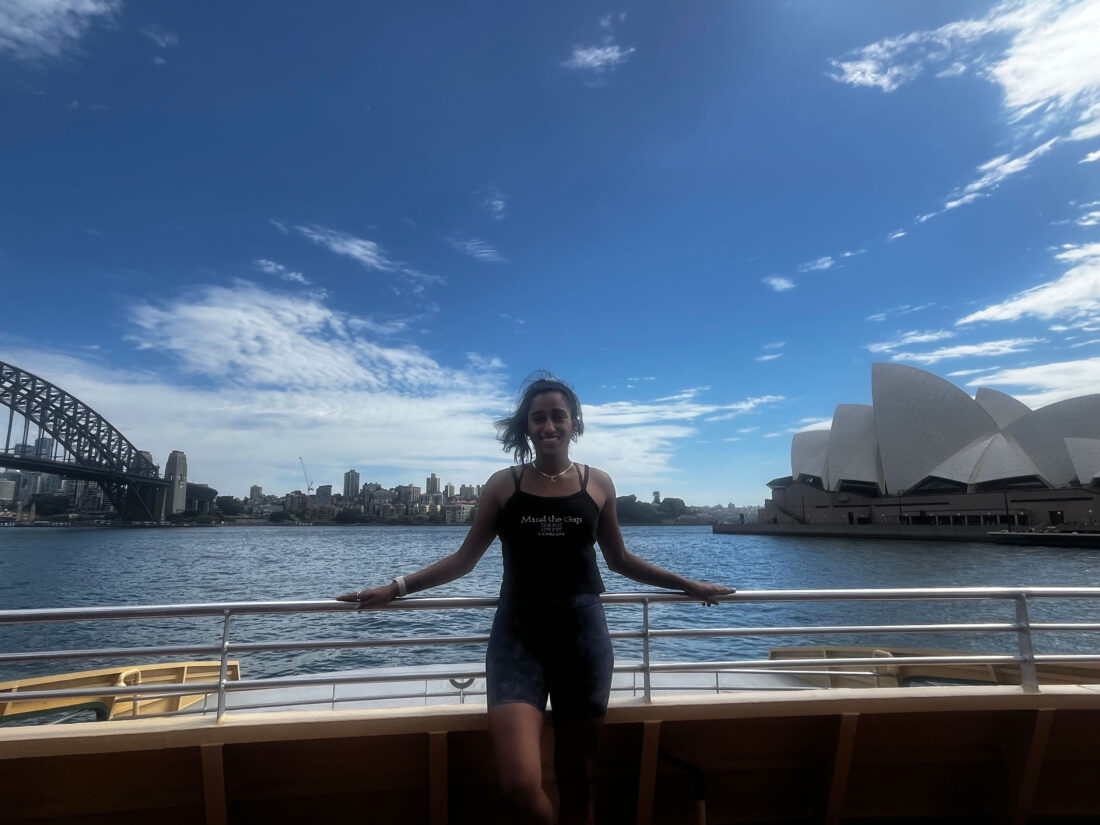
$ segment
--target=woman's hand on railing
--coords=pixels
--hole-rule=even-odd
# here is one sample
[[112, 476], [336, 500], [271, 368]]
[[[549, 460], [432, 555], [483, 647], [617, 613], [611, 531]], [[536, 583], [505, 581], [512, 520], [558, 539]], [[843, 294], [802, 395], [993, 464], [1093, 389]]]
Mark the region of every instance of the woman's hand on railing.
[[381, 607], [387, 604], [398, 596], [397, 584], [392, 582], [386, 585], [338, 595], [334, 598], [339, 601], [356, 602], [363, 608], [372, 608]]
[[692, 598], [700, 600], [701, 604], [707, 607], [718, 604], [716, 597], [723, 595], [728, 595], [736, 592], [736, 588], [729, 587], [712, 583], [689, 580], [689, 585], [683, 589]]

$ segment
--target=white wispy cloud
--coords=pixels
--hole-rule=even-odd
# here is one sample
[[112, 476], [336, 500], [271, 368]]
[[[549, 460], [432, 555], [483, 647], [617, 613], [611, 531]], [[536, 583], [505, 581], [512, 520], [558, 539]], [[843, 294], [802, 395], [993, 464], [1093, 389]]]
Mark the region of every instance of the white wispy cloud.
[[763, 344], [762, 348], [766, 350], [773, 349], [780, 349], [786, 346], [786, 341], [778, 341], [776, 342], [771, 342]]
[[968, 386], [1013, 387], [1012, 395], [1034, 409], [1069, 398], [1080, 396], [1083, 388], [1100, 386], [1100, 357], [1060, 362], [998, 370], [968, 382]]
[[975, 369], [969, 369], [953, 371], [948, 373], [948, 377], [960, 377], [984, 373], [991, 371], [992, 368], [977, 368]]
[[77, 47], [80, 41], [97, 22], [109, 22], [122, 8], [122, 0], [4, 0], [0, 5], [0, 52], [20, 60], [35, 61], [47, 58], [57, 58]]
[[142, 33], [151, 40], [161, 49], [167, 49], [175, 47], [179, 44], [179, 38], [177, 34], [159, 25], [151, 25], [142, 29]]
[[386, 251], [376, 242], [355, 236], [345, 232], [317, 225], [297, 225], [293, 228], [302, 236], [336, 254], [351, 258], [366, 268], [372, 270], [400, 274], [416, 287], [422, 287], [426, 284], [441, 284], [446, 282], [443, 278], [423, 273], [399, 261], [392, 259]]
[[1020, 292], [1006, 300], [977, 311], [956, 321], [956, 325], [963, 325], [984, 321], [1014, 321], [1027, 316], [1050, 320], [1057, 318], [1072, 320], [1100, 315], [1100, 242], [1083, 245], [1065, 245], [1055, 258], [1069, 267], [1060, 278]]
[[903, 229], [898, 229], [888, 234], [887, 239], [891, 241], [899, 239], [909, 234]]
[[837, 263], [831, 256], [822, 256], [815, 260], [801, 264], [797, 267], [797, 271], [801, 272], [818, 271], [830, 269]]
[[297, 283], [304, 285], [310, 285], [311, 281], [301, 273], [296, 271], [292, 271], [283, 265], [268, 259], [257, 259], [252, 262], [255, 267], [266, 274], [275, 275], [284, 280]]
[[1100, 42], [1100, 4], [1095, 0], [1010, 0], [993, 7], [983, 18], [954, 21], [937, 29], [913, 32], [878, 41], [831, 61], [834, 80], [851, 85], [871, 87], [889, 93], [910, 82], [932, 67], [945, 66], [938, 74], [948, 76], [970, 71], [1000, 86], [1004, 104], [1011, 120], [1019, 122], [1033, 115], [1041, 128], [1056, 128], [1058, 124], [1078, 124], [1065, 137], [1075, 141], [1100, 134]]
[[477, 260], [485, 262], [502, 263], [507, 259], [488, 243], [478, 238], [464, 238], [453, 234], [447, 240], [457, 250]]
[[598, 74], [624, 63], [635, 50], [633, 47], [625, 48], [617, 44], [607, 44], [594, 46], [574, 46], [571, 55], [562, 65], [570, 69]]
[[865, 348], [874, 353], [886, 353], [895, 351], [901, 347], [934, 342], [954, 337], [954, 332], [943, 330], [935, 331], [912, 331], [901, 333], [897, 339], [889, 341], [869, 344]]
[[977, 167], [978, 176], [967, 184], [954, 190], [946, 196], [942, 208], [918, 216], [915, 220], [919, 223], [923, 223], [939, 215], [987, 196], [1008, 178], [1026, 170], [1035, 160], [1050, 151], [1059, 138], [1052, 138], [1028, 152], [1014, 157], [1004, 153]]
[[1031, 338], [1017, 338], [992, 341], [976, 344], [958, 345], [921, 353], [911, 352], [900, 352], [893, 355], [891, 360], [900, 361], [911, 361], [924, 364], [934, 364], [944, 360], [966, 357], [986, 357], [1020, 353], [1029, 351], [1035, 343], [1041, 343], [1043, 339]]
[[1100, 150], [1097, 150], [1086, 155], [1079, 163], [1088, 163], [1095, 162], [1100, 160]]
[[71, 111], [80, 111], [99, 112], [108, 110], [108, 105], [100, 103], [75, 100], [71, 100], [65, 104], [65, 109]]
[[802, 419], [793, 427], [786, 431], [790, 433], [831, 429], [832, 417], [821, 417], [819, 418], [806, 418]]
[[868, 321], [881, 322], [892, 316], [909, 314], [921, 311], [934, 306], [934, 303], [931, 302], [915, 306], [906, 304], [900, 305], [888, 310], [873, 314], [866, 318]]
[[692, 390], [689, 395], [681, 394], [648, 402], [622, 401], [584, 407], [586, 425], [589, 421], [599, 422], [601, 426], [615, 427], [628, 426], [645, 426], [676, 421], [681, 422], [704, 418], [709, 421], [727, 420], [739, 415], [751, 412], [761, 407], [785, 400], [783, 396], [769, 395], [748, 398], [742, 401], [729, 404], [704, 403], [695, 399], [696, 393]]
[[764, 362], [773, 360], [778, 359], [782, 357], [783, 353], [771, 353], [767, 354], [764, 354], [756, 357], [755, 360], [759, 362]]
[[995, 188], [1007, 178], [1027, 169], [1035, 159], [1047, 153], [1059, 139], [1053, 138], [1024, 154], [1014, 157], [1007, 154], [998, 156], [978, 167], [979, 177], [951, 194], [944, 208], [951, 209], [963, 203], [967, 203]]
[[496, 221], [501, 221], [507, 218], [509, 213], [509, 198], [495, 184], [491, 183], [474, 192], [474, 196], [481, 209]]
[[780, 292], [794, 288], [795, 284], [788, 279], [778, 276], [770, 276], [763, 279], [762, 282], [768, 285], [775, 291]]

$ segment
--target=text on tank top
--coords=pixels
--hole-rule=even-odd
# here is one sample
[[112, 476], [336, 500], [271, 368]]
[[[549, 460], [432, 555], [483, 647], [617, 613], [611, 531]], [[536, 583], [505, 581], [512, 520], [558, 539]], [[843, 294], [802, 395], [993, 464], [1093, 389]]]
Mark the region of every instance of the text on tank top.
[[527, 598], [560, 598], [582, 593], [602, 593], [605, 588], [596, 563], [594, 547], [600, 513], [598, 507], [587, 490], [590, 469], [585, 465], [579, 492], [561, 497], [544, 497], [525, 492], [520, 487], [526, 465], [511, 469], [516, 489], [501, 509], [497, 527], [502, 546], [504, 572], [500, 595]]

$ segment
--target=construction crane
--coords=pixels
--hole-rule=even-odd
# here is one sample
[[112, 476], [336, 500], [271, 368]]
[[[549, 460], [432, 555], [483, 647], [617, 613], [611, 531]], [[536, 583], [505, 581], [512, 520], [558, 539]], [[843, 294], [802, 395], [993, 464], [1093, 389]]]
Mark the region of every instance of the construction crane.
[[313, 482], [308, 476], [304, 462], [301, 456], [299, 459], [302, 468], [303, 476], [306, 482], [307, 488], [307, 495], [312, 495], [313, 487]]

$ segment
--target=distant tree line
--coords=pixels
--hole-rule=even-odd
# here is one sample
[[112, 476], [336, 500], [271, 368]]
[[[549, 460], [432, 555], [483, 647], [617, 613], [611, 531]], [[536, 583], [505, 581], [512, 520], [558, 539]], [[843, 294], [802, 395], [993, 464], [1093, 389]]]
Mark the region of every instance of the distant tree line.
[[628, 525], [654, 525], [675, 523], [679, 518], [692, 512], [682, 499], [676, 498], [668, 498], [660, 499], [659, 495], [654, 494], [654, 503], [640, 502], [634, 494], [615, 498], [620, 523]]

